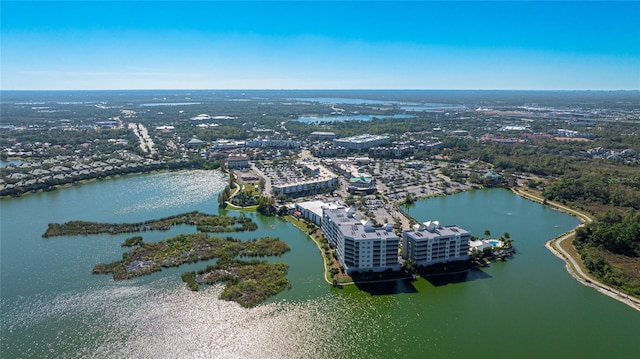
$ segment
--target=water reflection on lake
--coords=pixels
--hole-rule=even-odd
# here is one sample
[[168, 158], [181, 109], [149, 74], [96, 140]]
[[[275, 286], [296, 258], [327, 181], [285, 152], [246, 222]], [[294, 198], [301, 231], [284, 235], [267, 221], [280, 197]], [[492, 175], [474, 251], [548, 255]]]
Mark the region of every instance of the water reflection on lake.
[[397, 115], [347, 115], [325, 116], [302, 116], [298, 117], [295, 121], [306, 123], [319, 123], [334, 122], [357, 121], [370, 121], [375, 118], [382, 119], [403, 119], [412, 118], [415, 116], [409, 115], [395, 114]]
[[[217, 285], [191, 293], [179, 279], [182, 271], [199, 269], [205, 262], [167, 270], [128, 281], [114, 281], [108, 276], [91, 275], [93, 264], [118, 260], [124, 251], [119, 244], [130, 235], [41, 238], [48, 223], [78, 219], [108, 222], [133, 222], [197, 210], [207, 213], [218, 213], [216, 197], [225, 184], [225, 177], [214, 171], [188, 171], [130, 176], [16, 198], [3, 199], [0, 225], [1, 345], [2, 358], [45, 357], [80, 358], [212, 358], [289, 358], [474, 357], [487, 358], [520, 356], [547, 357], [635, 357], [639, 351], [640, 313], [577, 282], [565, 272], [564, 263], [544, 249], [543, 242], [576, 226], [577, 219], [523, 199], [505, 190], [473, 191], [418, 202], [408, 210], [418, 221], [439, 220], [444, 224], [457, 224], [479, 236], [487, 228], [493, 233], [509, 232], [518, 252], [513, 259], [461, 275], [373, 285], [347, 286], [339, 290], [322, 281], [322, 257], [314, 243], [296, 228], [278, 218], [245, 213], [260, 225], [258, 232], [230, 234], [242, 240], [263, 236], [277, 236], [291, 245], [291, 252], [273, 260], [287, 262], [292, 287], [251, 310], [217, 298], [223, 287]], [[193, 231], [193, 226], [181, 226], [169, 232], [144, 233], [145, 240], [159, 240], [182, 231]], [[487, 345], [488, 340], [499, 335], [499, 345]]]

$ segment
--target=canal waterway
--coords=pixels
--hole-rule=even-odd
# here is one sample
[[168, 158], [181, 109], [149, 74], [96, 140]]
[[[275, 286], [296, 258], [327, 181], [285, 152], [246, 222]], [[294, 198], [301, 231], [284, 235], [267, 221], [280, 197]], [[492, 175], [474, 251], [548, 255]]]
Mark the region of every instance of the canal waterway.
[[[0, 201], [0, 293], [1, 327], [0, 356], [4, 358], [103, 358], [178, 357], [271, 358], [492, 357], [586, 357], [629, 358], [639, 353], [640, 313], [573, 280], [564, 268], [564, 264], [545, 249], [544, 242], [578, 225], [575, 218], [526, 200], [504, 190], [480, 190], [420, 201], [407, 210], [417, 221], [438, 220], [444, 224], [457, 224], [479, 236], [488, 228], [496, 237], [508, 231], [519, 253], [510, 260], [461, 275], [377, 285], [332, 288], [323, 281], [322, 259], [315, 244], [290, 224], [279, 219], [231, 211], [227, 214], [251, 216], [261, 228], [257, 231], [231, 235], [243, 239], [275, 235], [291, 244], [291, 252], [273, 260], [289, 263], [292, 288], [249, 310], [217, 298], [223, 287], [214, 285], [200, 292], [190, 292], [180, 280], [181, 272], [203, 268], [208, 263], [197, 263], [126, 281], [113, 281], [110, 276], [91, 275], [93, 264], [118, 260], [124, 251], [119, 244], [132, 234], [41, 238], [49, 222], [80, 220], [107, 222], [136, 222], [195, 210], [218, 214], [217, 195], [226, 183], [220, 172], [188, 171], [123, 177]], [[192, 226], [178, 226], [167, 232], [142, 232], [145, 241], [158, 241], [179, 233], [196, 231]]]

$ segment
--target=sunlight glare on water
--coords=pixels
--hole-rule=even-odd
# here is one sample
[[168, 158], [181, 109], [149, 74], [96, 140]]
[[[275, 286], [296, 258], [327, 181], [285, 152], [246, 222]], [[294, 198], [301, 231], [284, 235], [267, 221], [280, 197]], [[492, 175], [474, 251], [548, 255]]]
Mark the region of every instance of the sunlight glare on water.
[[[196, 176], [193, 171], [182, 171], [180, 172], [159, 174], [155, 176], [150, 176], [144, 177], [144, 185], [128, 187], [123, 195], [128, 198], [145, 198], [143, 202], [130, 203], [119, 210], [117, 214], [124, 214], [144, 211], [144, 212], [175, 207], [195, 206], [200, 203], [205, 199], [212, 196], [223, 190], [227, 183], [225, 177], [218, 171], [202, 171]], [[150, 194], [143, 196], [139, 196], [143, 192], [147, 192]]]
[[[330, 318], [325, 316], [330, 307], [328, 297], [298, 303], [284, 302], [263, 305], [250, 309], [243, 308], [236, 303], [217, 299], [223, 288], [219, 285], [209, 287], [201, 292], [191, 292], [181, 284], [163, 278], [143, 286], [132, 286], [119, 282], [106, 288], [99, 288], [80, 294], [60, 295], [51, 300], [40, 298], [36, 302], [24, 303], [13, 309], [6, 318], [5, 324], [10, 331], [38, 327], [55, 328], [49, 336], [32, 336], [30, 345], [21, 347], [21, 355], [28, 356], [32, 350], [49, 346], [58, 350], [74, 343], [76, 357], [107, 358], [209, 358], [213, 357], [234, 358], [306, 358], [331, 356], [322, 345], [332, 333], [335, 325]], [[64, 322], [74, 322], [73, 326], [64, 326]], [[61, 353], [52, 352], [52, 357], [57, 357]]]

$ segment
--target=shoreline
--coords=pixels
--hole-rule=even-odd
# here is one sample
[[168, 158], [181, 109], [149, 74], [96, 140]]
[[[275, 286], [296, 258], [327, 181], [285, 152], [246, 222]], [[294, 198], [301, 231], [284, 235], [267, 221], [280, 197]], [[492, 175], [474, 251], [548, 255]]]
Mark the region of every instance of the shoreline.
[[[640, 311], [640, 299], [610, 287], [583, 271], [580, 267], [578, 263], [582, 259], [573, 257], [562, 247], [562, 243], [575, 235], [576, 229], [594, 220], [589, 215], [566, 206], [553, 202], [548, 202], [547, 206], [573, 216], [580, 220], [580, 224], [571, 230], [546, 242], [545, 247], [553, 254], [560, 259], [565, 262], [565, 267], [567, 271], [576, 281], [601, 293], [625, 304], [636, 310]], [[544, 199], [538, 196], [520, 189], [512, 188], [512, 192], [526, 199], [542, 204]]]
[[[322, 247], [318, 241], [295, 224], [293, 221], [301, 221], [291, 216], [287, 216], [283, 217], [278, 217], [289, 223], [308, 236], [307, 237], [313, 241], [320, 252], [323, 263], [324, 273], [323, 278], [328, 285], [340, 287], [348, 285], [354, 285], [357, 283], [353, 280], [348, 282], [339, 282], [336, 284], [328, 279], [329, 268], [324, 258]], [[432, 273], [424, 275], [408, 275], [404, 277], [360, 281], [359, 283], [366, 284], [381, 283], [397, 281], [410, 280], [414, 281], [420, 278], [424, 278], [434, 276], [453, 275], [462, 273], [482, 267], [482, 265], [475, 264], [466, 269], [453, 272]]]
[[[324, 258], [322, 247], [320, 246], [319, 242], [315, 240], [312, 236], [305, 232], [308, 238], [312, 240], [318, 249], [322, 260], [324, 271], [323, 279], [324, 279], [326, 283], [333, 286], [333, 283], [327, 278], [328, 270], [326, 262]], [[292, 221], [300, 221], [289, 215], [288, 216], [280, 217], [283, 220], [289, 223], [295, 227], [299, 230], [304, 233], [301, 228], [295, 225]], [[349, 282], [345, 283], [338, 283], [341, 285], [347, 285], [354, 284], [354, 282]]]
[[[580, 269], [578, 262], [582, 259], [573, 257], [562, 248], [561, 244], [575, 234], [576, 229], [593, 220], [589, 215], [561, 204], [550, 201], [545, 205], [550, 208], [558, 210], [578, 218], [581, 223], [573, 229], [557, 237], [545, 242], [545, 247], [554, 255], [565, 262], [565, 267], [568, 273], [576, 280], [582, 284], [640, 311], [640, 299], [610, 287]], [[28, 191], [16, 196], [9, 195], [1, 196], [0, 200], [7, 198], [17, 198], [42, 192], [49, 192], [78, 185], [123, 177], [188, 170], [188, 168], [182, 169], [158, 169], [146, 172], [118, 173], [102, 177], [81, 180], [54, 186], [48, 189], [42, 189], [35, 191]], [[513, 193], [533, 202], [543, 204], [544, 199], [520, 188], [509, 188]], [[320, 244], [311, 236], [305, 233], [316, 245], [323, 259], [324, 279], [327, 284], [334, 285], [328, 278], [328, 268], [324, 258]], [[237, 207], [228, 202], [227, 210], [244, 211], [252, 211], [250, 207]], [[459, 193], [464, 191], [458, 191], [450, 193], [424, 197], [419, 200]], [[337, 283], [342, 286], [356, 284], [352, 282]], [[236, 183], [236, 190], [232, 196], [239, 192], [239, 187]], [[400, 210], [405, 216], [409, 216], [405, 211]], [[295, 226], [289, 219], [283, 219]], [[381, 280], [384, 281], [393, 281], [399, 279]], [[479, 189], [471, 188], [467, 190]]]
[[612, 288], [590, 277], [579, 268], [577, 262], [561, 247], [561, 243], [574, 235], [575, 229], [544, 243], [546, 248], [557, 257], [563, 260], [568, 273], [577, 281], [585, 286], [592, 288], [603, 294], [621, 302], [639, 311], [640, 311], [640, 301], [629, 295]]
[[104, 177], [98, 177], [80, 180], [67, 183], [54, 185], [49, 187], [35, 190], [31, 190], [23, 192], [19, 194], [13, 195], [4, 195], [0, 196], [0, 199], [13, 198], [19, 198], [30, 195], [34, 194], [50, 192], [54, 192], [60, 189], [66, 188], [70, 188], [76, 186], [80, 186], [85, 184], [97, 182], [114, 179], [122, 177], [140, 175], [147, 174], [151, 174], [165, 172], [162, 170], [154, 170], [156, 171], [144, 172], [122, 173], [109, 175]]
[[187, 170], [200, 170], [207, 171], [206, 169], [200, 168], [179, 168], [175, 169], [163, 168], [161, 169], [156, 169], [147, 171], [133, 172], [124, 172], [84, 179], [61, 184], [58, 184], [47, 187], [34, 190], [25, 191], [17, 194], [0, 195], [0, 200], [10, 198], [19, 198], [34, 194], [50, 192], [54, 192], [60, 189], [69, 188], [86, 184], [124, 177], [144, 175], [150, 174], [167, 173]]

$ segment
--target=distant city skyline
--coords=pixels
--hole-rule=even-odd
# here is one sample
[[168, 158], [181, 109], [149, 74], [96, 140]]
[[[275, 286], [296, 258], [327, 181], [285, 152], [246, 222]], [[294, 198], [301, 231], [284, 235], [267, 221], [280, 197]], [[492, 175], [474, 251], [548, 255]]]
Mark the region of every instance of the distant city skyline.
[[189, 89], [492, 89], [533, 90], [640, 90], [640, 1], [607, 2], [585, 1], [541, 2], [456, 2], [415, 1], [409, 2], [337, 2], [207, 1], [185, 2], [161, 1], [47, 1], [43, 2], [3, 0], [1, 6], [1, 66], [0, 89], [6, 90]]

